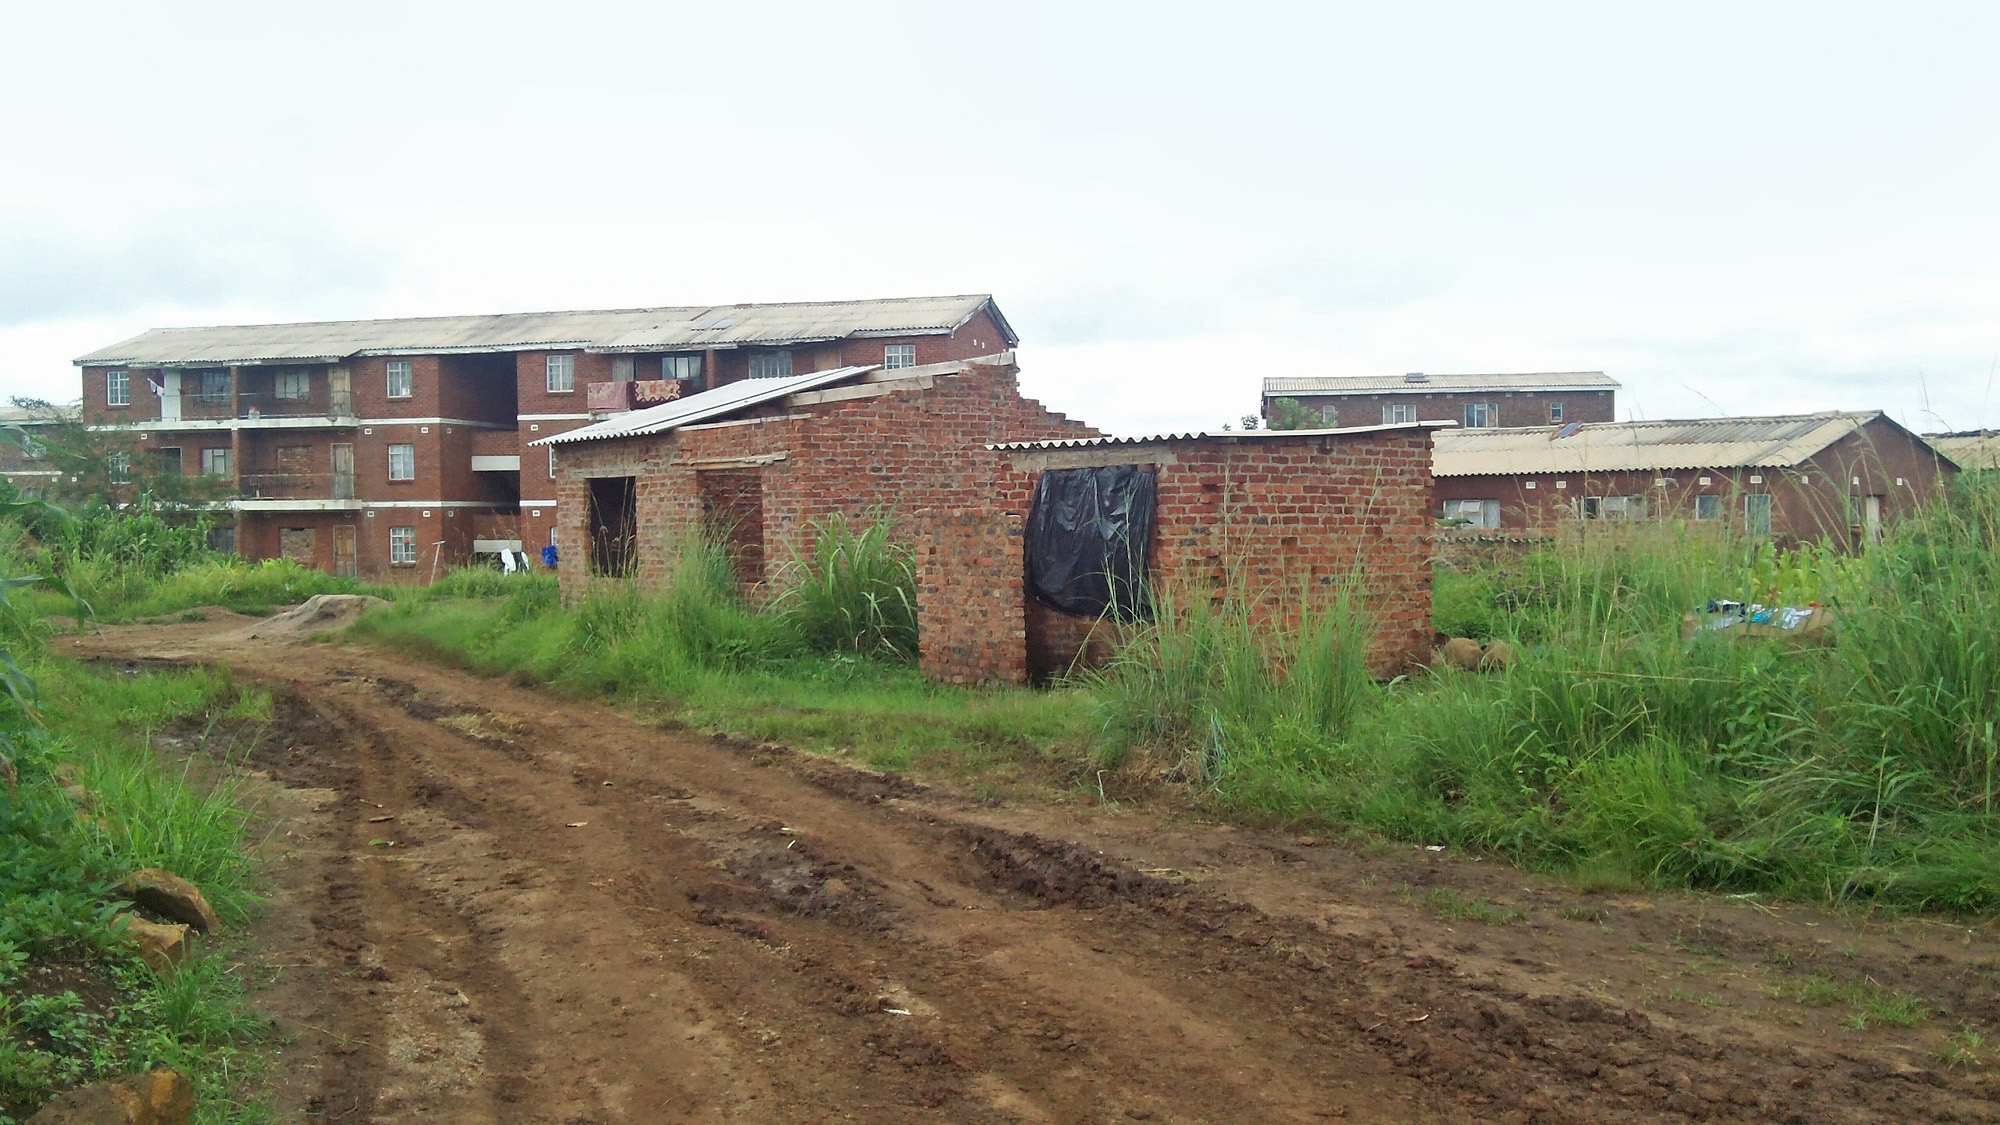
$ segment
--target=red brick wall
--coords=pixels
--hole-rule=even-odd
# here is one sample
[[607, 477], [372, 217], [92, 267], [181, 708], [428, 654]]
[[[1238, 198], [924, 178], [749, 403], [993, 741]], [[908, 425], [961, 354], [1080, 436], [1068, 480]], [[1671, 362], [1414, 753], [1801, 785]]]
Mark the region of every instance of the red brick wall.
[[921, 667], [926, 676], [947, 683], [1026, 682], [1028, 674], [1024, 597], [1021, 579], [1022, 521], [1017, 515], [988, 508], [969, 509], [926, 509], [916, 514]]
[[[628, 474], [638, 477], [637, 579], [647, 586], [665, 582], [671, 539], [700, 516], [696, 473], [701, 463], [747, 457], [784, 455], [756, 470], [761, 476], [767, 577], [809, 545], [812, 523], [836, 511], [860, 519], [879, 507], [898, 520], [906, 541], [915, 534], [907, 521], [919, 509], [991, 506], [1001, 469], [1000, 457], [983, 449], [987, 443], [1096, 435], [1096, 430], [1045, 410], [1039, 403], [1020, 397], [1013, 368], [979, 365], [957, 375], [936, 377], [928, 390], [911, 385], [868, 398], [773, 410], [755, 422], [689, 428], [652, 438], [582, 443], [558, 447], [557, 530], [566, 597], [579, 595], [589, 581], [579, 563], [585, 540], [587, 478]], [[524, 501], [533, 492], [524, 480]]]
[[[1431, 444], [1428, 430], [1398, 430], [1338, 437], [1211, 439], [1070, 451], [1036, 451], [1014, 455], [1013, 462], [1024, 488], [1044, 469], [1116, 464], [1150, 464], [1156, 467], [1158, 500], [1150, 570], [1155, 584], [1193, 597], [1205, 591], [1219, 597], [1228, 583], [1241, 582], [1256, 614], [1276, 627], [1296, 625], [1301, 604], [1352, 583], [1376, 629], [1370, 664], [1388, 675], [1426, 654], [1430, 638]], [[1056, 641], [1038, 636], [1029, 642], [1049, 662], [1063, 656]], [[1070, 621], [1050, 625], [1074, 631]]]
[[1564, 423], [1614, 421], [1615, 392], [1608, 390], [1582, 392], [1538, 392], [1309, 395], [1287, 396], [1316, 411], [1323, 405], [1337, 406], [1339, 426], [1369, 426], [1383, 424], [1383, 406], [1395, 404], [1415, 405], [1419, 421], [1453, 421], [1464, 424], [1466, 404], [1484, 402], [1498, 406], [1500, 427], [1529, 427], [1549, 425], [1548, 406], [1551, 401], [1564, 404]]

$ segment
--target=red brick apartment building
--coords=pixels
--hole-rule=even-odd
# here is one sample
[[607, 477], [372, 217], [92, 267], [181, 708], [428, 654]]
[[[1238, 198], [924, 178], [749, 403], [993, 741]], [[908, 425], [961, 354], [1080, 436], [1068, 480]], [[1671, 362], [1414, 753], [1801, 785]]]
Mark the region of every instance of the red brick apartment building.
[[1576, 521], [1628, 521], [1674, 518], [1732, 526], [1736, 531], [1789, 543], [1823, 540], [1855, 547], [1875, 538], [1886, 523], [1926, 504], [1958, 464], [1880, 412], [1831, 412], [1802, 415], [1591, 424], [1506, 430], [1456, 430], [1437, 433], [1432, 465], [1439, 516], [1473, 529], [1524, 529], [1546, 532]]
[[1439, 374], [1411, 373], [1397, 377], [1267, 377], [1263, 383], [1263, 413], [1268, 417], [1273, 399], [1291, 399], [1318, 413], [1326, 427], [1350, 427], [1430, 421], [1454, 421], [1467, 428], [1524, 427], [1614, 421], [1617, 382], [1598, 372], [1510, 374]]
[[972, 295], [859, 301], [537, 313], [151, 330], [80, 358], [84, 422], [133, 433], [143, 453], [182, 473], [222, 475], [236, 485], [234, 549], [249, 558], [289, 557], [336, 573], [382, 578], [426, 575], [483, 551], [538, 548], [552, 541], [560, 504], [553, 453], [527, 444], [636, 406], [673, 400], [752, 378], [774, 378], [861, 364], [896, 370], [1007, 352], [1018, 340], [990, 296]]
[[1429, 638], [1430, 426], [1411, 424], [1340, 431], [1267, 431], [1114, 440], [1021, 396], [1011, 355], [901, 369], [856, 368], [734, 385], [538, 440], [557, 453], [563, 593], [572, 600], [599, 584], [632, 581], [654, 589], [669, 583], [678, 537], [701, 523], [721, 530], [752, 599], [760, 597], [791, 555], [807, 550], [814, 522], [828, 515], [887, 511], [919, 555], [918, 615], [923, 668], [947, 681], [1021, 680], [1061, 670], [1077, 657], [1097, 619], [1059, 613], [1024, 591], [1024, 534], [1043, 475], [1111, 467], [1145, 474], [1154, 501], [1144, 559], [1152, 583], [1187, 581], [1206, 591], [1240, 574], [1271, 616], [1294, 613], [1310, 591], [1358, 577], [1377, 621], [1377, 666], [1390, 671], [1421, 652]]

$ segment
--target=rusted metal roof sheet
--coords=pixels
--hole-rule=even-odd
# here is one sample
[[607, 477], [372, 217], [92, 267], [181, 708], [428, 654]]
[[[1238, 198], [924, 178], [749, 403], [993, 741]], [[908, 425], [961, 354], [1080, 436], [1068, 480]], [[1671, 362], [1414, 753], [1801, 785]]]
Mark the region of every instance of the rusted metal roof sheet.
[[1559, 372], [1553, 373], [1425, 374], [1419, 379], [1408, 376], [1298, 376], [1266, 377], [1263, 382], [1263, 398], [1305, 395], [1471, 393], [1494, 392], [1573, 392], [1615, 390], [1621, 385], [1601, 372]]
[[1986, 431], [1969, 433], [1925, 435], [1925, 441], [1963, 469], [2000, 469], [2000, 433]]
[[1433, 456], [1434, 477], [1550, 475], [1595, 472], [1751, 467], [1794, 466], [1881, 416], [1880, 412], [1829, 412], [1786, 416], [1575, 424], [1559, 427], [1465, 429], [1436, 435]]
[[1143, 436], [1064, 439], [990, 444], [985, 448], [997, 451], [1015, 451], [1096, 448], [1201, 441], [1256, 441], [1345, 436], [1404, 430], [1435, 430], [1456, 427], [1455, 421], [1417, 421], [1419, 422], [1308, 430], [1267, 430], [1182, 432]]
[[866, 366], [839, 368], [784, 377], [741, 380], [657, 406], [618, 414], [584, 427], [535, 440], [530, 445], [545, 446], [650, 435], [718, 418], [797, 393], [831, 385], [877, 369]]
[[989, 296], [981, 294], [854, 301], [560, 312], [155, 329], [76, 359], [78, 365], [191, 366], [334, 362], [351, 356], [499, 352], [538, 349], [580, 349], [588, 351], [662, 351], [792, 345], [843, 338], [949, 334], [984, 309], [989, 311], [1005, 339], [995, 344], [1011, 347], [1017, 340]]

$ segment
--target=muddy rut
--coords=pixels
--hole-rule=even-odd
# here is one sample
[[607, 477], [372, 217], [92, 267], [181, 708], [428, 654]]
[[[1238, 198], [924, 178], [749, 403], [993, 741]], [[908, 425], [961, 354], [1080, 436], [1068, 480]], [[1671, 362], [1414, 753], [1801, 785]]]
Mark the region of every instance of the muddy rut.
[[[268, 644], [223, 634], [241, 618], [200, 624], [103, 630], [78, 644], [96, 658], [220, 661], [273, 686], [279, 712], [250, 763], [274, 782], [267, 812], [276, 895], [260, 935], [261, 1000], [292, 1039], [279, 1068], [286, 1107], [317, 1121], [916, 1121], [1033, 1122], [1875, 1120], [2000, 1121], [2000, 1062], [1951, 1064], [1944, 1035], [1961, 1027], [2000, 1029], [2000, 933], [1943, 919], [1876, 924], [1803, 910], [1693, 896], [1594, 898], [1501, 867], [1407, 847], [1367, 852], [1151, 812], [1026, 798], [997, 808], [957, 792], [785, 750], [661, 730], [614, 712], [352, 646]], [[1938, 1013], [1917, 1028], [1853, 1027], [1853, 1013], [1785, 1001], [1783, 982], [1815, 973], [1922, 994]], [[1526, 920], [1486, 926], [1441, 915], [1429, 894], [1441, 887], [1506, 904]]]

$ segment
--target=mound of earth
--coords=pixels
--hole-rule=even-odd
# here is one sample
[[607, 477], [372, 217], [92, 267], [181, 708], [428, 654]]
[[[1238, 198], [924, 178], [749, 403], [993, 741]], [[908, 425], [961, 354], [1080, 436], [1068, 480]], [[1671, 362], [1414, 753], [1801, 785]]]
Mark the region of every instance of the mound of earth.
[[302, 640], [314, 634], [347, 626], [367, 610], [389, 604], [385, 600], [367, 595], [345, 594], [321, 594], [312, 597], [302, 604], [237, 630], [234, 635], [243, 639]]

